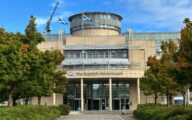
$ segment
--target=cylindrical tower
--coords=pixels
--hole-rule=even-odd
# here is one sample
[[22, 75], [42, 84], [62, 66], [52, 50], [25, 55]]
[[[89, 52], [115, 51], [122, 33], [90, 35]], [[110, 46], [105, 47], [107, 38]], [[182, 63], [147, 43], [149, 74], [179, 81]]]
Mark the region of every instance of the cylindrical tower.
[[71, 35], [76, 36], [104, 36], [119, 35], [121, 32], [121, 24], [122, 18], [120, 15], [112, 13], [104, 12], [85, 12], [83, 13], [75, 14], [69, 18], [70, 24], [70, 29]]

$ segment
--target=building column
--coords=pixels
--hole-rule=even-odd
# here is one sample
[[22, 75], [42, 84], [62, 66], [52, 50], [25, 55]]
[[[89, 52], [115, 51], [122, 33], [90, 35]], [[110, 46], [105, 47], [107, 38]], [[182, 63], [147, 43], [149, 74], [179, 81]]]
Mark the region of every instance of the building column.
[[140, 104], [140, 79], [138, 77], [137, 82], [137, 103]]
[[53, 105], [56, 105], [56, 93], [53, 93]]
[[190, 102], [190, 90], [188, 88], [187, 93], [187, 103], [189, 106]]
[[81, 111], [84, 111], [84, 98], [83, 85], [83, 79], [81, 79]]
[[[53, 93], [53, 105], [56, 105], [56, 93]], [[55, 83], [54, 85], [54, 89], [56, 87]], [[46, 104], [47, 104], [47, 103], [46, 102]]]
[[112, 80], [113, 79], [109, 78], [109, 110], [112, 111]]

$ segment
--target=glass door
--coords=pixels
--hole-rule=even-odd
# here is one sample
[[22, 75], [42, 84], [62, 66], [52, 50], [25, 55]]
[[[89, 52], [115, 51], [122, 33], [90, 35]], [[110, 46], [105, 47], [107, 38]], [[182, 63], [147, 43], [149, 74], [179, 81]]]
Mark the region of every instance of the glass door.
[[113, 109], [116, 110], [120, 110], [120, 99], [114, 99], [113, 102]]
[[76, 110], [80, 111], [80, 100], [74, 100], [74, 110]]
[[104, 110], [106, 109], [106, 99], [101, 99], [101, 109]]
[[125, 110], [129, 109], [129, 99], [127, 98], [122, 98], [121, 101], [120, 105], [121, 103], [121, 109], [123, 110], [127, 109]]

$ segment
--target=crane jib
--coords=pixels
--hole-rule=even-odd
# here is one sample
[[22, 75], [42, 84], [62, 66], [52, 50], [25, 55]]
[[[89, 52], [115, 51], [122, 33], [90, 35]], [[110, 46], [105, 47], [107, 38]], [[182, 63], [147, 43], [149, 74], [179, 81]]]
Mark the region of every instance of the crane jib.
[[50, 16], [49, 20], [47, 22], [44, 32], [48, 33], [51, 32], [50, 24], [54, 15], [57, 8], [59, 4], [59, 2], [57, 2], [53, 10], [53, 11]]

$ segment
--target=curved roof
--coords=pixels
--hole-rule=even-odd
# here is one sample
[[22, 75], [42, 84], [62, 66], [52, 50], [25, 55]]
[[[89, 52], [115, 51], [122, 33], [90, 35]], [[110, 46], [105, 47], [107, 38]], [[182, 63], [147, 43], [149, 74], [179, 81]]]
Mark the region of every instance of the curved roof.
[[70, 16], [68, 20], [71, 21], [74, 17], [84, 14], [88, 15], [86, 14], [109, 14], [114, 15], [120, 18], [121, 21], [122, 19], [123, 18], [119, 15], [114, 13], [108, 12], [80, 12], [82, 13], [78, 13], [74, 15]]

